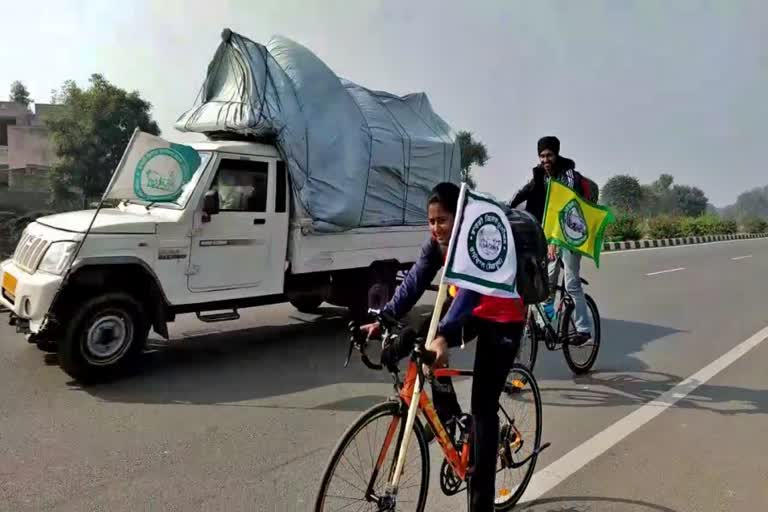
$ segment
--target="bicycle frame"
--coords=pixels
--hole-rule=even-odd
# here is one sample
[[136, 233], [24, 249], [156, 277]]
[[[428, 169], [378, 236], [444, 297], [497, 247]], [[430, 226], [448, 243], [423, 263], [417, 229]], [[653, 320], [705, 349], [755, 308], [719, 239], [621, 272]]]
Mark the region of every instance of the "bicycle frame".
[[[454, 472], [461, 480], [465, 480], [469, 463], [469, 443], [464, 444], [461, 453], [458, 452], [439, 418], [429, 397], [423, 393], [424, 380], [418, 368], [418, 362], [411, 359], [398, 397], [404, 405], [408, 407], [408, 413], [404, 433], [411, 433], [417, 413], [421, 410], [426, 420], [432, 429], [443, 452]], [[388, 430], [369, 485], [368, 494], [370, 495], [380, 469], [398, 426], [402, 418], [393, 418]], [[410, 435], [403, 440], [401, 445], [403, 452], [399, 453], [398, 462], [394, 472], [391, 476], [391, 492], [396, 495], [402, 470], [404, 459], [410, 440]], [[434, 370], [434, 377], [473, 376], [473, 371], [444, 368]]]

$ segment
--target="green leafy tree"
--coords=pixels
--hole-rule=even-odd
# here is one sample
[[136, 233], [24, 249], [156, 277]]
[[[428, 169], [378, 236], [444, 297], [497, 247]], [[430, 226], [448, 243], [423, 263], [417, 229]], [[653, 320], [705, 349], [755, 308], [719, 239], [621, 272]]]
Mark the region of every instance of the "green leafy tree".
[[67, 81], [56, 95], [62, 106], [58, 112], [53, 113], [46, 122], [52, 136], [59, 162], [52, 174], [52, 195], [55, 202], [71, 202], [74, 188], [79, 191], [84, 209], [90, 200], [101, 196], [118, 164], [120, 159], [135, 128], [158, 136], [161, 130], [151, 116], [151, 104], [142, 98], [137, 91], [128, 92], [112, 84], [99, 74], [95, 74], [90, 77], [88, 88], [83, 89], [73, 81]]
[[670, 190], [675, 202], [674, 213], [694, 217], [703, 215], [706, 211], [708, 199], [703, 191], [698, 188], [685, 185], [676, 185]]
[[21, 104], [27, 108], [32, 101], [29, 92], [25, 85], [20, 81], [15, 81], [11, 84], [10, 91], [10, 101]]
[[457, 141], [459, 145], [461, 153], [461, 162], [460, 164], [462, 181], [466, 182], [469, 187], [473, 189], [476, 188], [476, 181], [472, 173], [472, 166], [475, 165], [481, 167], [485, 165], [489, 158], [488, 152], [486, 146], [481, 142], [475, 139], [470, 131], [460, 131], [457, 135]]
[[642, 205], [643, 195], [643, 190], [637, 178], [627, 175], [617, 175], [609, 179], [603, 187], [602, 194], [602, 202], [620, 212], [634, 213], [639, 211]]

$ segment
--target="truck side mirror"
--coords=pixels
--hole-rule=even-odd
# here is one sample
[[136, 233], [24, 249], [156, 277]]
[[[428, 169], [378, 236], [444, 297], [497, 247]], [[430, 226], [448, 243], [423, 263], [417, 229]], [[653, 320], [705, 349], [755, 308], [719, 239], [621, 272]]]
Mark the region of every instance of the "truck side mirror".
[[205, 193], [203, 205], [203, 222], [209, 222], [212, 215], [217, 215], [220, 211], [220, 207], [218, 191], [216, 190], [210, 190]]

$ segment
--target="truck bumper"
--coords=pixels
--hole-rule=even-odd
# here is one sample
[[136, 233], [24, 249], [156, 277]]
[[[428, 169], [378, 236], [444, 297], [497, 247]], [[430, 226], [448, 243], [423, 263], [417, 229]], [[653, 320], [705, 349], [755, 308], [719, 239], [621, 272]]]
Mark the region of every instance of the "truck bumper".
[[16, 326], [17, 331], [27, 334], [36, 334], [41, 331], [45, 323], [52, 302], [62, 282], [62, 277], [42, 272], [30, 274], [21, 269], [10, 260], [0, 263], [0, 305], [9, 310], [11, 314], [11, 323]]

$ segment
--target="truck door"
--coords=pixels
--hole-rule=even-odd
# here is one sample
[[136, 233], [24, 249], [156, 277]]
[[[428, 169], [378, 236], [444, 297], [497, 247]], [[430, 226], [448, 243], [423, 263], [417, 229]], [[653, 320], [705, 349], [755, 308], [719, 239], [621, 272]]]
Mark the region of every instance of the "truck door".
[[[221, 154], [210, 189], [218, 194], [220, 211], [205, 222], [199, 221], [193, 233], [188, 284], [192, 292], [223, 290], [249, 289], [254, 296], [282, 293], [288, 231], [288, 214], [286, 206], [285, 172], [281, 162], [281, 173], [277, 172], [276, 161], [243, 156]], [[277, 174], [282, 174], [283, 183], [277, 187]], [[276, 192], [282, 192], [284, 199], [276, 201]]]

